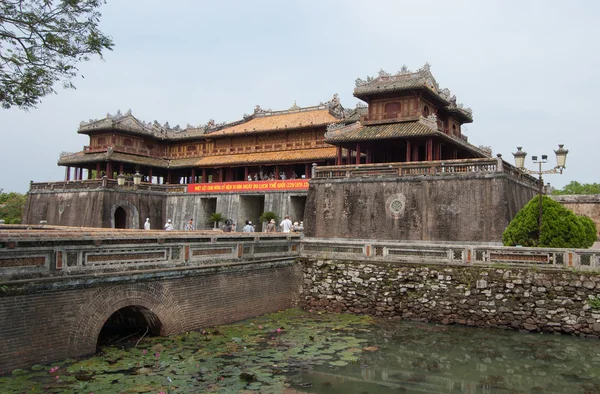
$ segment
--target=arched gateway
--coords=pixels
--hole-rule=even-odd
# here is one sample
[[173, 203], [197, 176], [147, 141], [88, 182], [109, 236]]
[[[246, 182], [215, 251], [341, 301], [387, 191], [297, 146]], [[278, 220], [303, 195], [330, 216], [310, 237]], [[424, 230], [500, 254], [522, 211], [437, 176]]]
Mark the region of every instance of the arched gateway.
[[87, 355], [95, 353], [98, 339], [103, 328], [113, 315], [121, 313], [136, 319], [142, 324], [147, 323], [149, 328], [154, 330], [154, 334], [167, 335], [179, 333], [183, 331], [181, 320], [182, 313], [180, 308], [169, 291], [161, 283], [154, 282], [150, 283], [137, 283], [98, 288], [82, 306], [78, 313], [78, 324], [72, 329], [69, 340], [69, 353], [72, 357]]

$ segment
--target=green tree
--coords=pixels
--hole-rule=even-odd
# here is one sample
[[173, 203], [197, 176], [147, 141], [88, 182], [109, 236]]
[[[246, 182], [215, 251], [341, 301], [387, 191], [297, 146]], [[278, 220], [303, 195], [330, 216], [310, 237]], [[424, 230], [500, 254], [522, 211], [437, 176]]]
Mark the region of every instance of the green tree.
[[36, 107], [42, 97], [54, 92], [54, 84], [62, 80], [64, 88], [75, 88], [71, 80], [78, 74], [77, 64], [89, 60], [91, 55], [102, 55], [103, 50], [112, 50], [113, 42], [98, 29], [98, 23], [101, 15], [98, 9], [107, 0], [0, 0], [0, 105], [4, 108], [15, 106], [25, 109]]
[[591, 184], [585, 183], [587, 184], [581, 184], [575, 181], [572, 181], [561, 189], [554, 190], [552, 193], [554, 195], [566, 195], [589, 194], [600, 194], [600, 184], [596, 183]]
[[521, 245], [527, 247], [583, 248], [591, 247], [596, 238], [596, 231], [594, 223], [589, 223], [586, 219], [582, 219], [559, 203], [546, 196], [542, 196], [542, 205], [543, 213], [542, 217], [541, 238], [538, 232], [539, 202], [539, 196], [536, 196], [525, 205], [517, 214], [503, 233], [503, 244], [507, 246]]
[[12, 224], [20, 223], [22, 217], [26, 199], [26, 195], [21, 194], [12, 192], [10, 193], [2, 193], [0, 189], [0, 219], [4, 220], [6, 224], [14, 223]]

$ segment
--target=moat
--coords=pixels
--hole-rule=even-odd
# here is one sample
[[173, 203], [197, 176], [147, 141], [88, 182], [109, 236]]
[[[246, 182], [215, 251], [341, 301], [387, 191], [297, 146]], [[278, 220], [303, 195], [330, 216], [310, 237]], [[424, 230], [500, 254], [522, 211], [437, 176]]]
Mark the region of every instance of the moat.
[[105, 393], [155, 393], [226, 392], [295, 393], [299, 392], [334, 393], [595, 393], [600, 391], [600, 347], [599, 341], [562, 335], [540, 334], [450, 326], [307, 311], [290, 310], [262, 316], [235, 324], [197, 331], [167, 338], [130, 337], [103, 348], [94, 357], [65, 361], [4, 374], [0, 379], [3, 393]]

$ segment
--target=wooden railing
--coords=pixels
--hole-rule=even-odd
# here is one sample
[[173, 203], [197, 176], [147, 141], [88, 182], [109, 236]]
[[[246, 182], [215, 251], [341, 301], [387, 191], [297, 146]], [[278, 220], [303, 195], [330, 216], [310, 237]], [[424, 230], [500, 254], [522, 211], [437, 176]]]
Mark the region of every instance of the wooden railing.
[[496, 158], [482, 158], [478, 159], [452, 160], [418, 162], [387, 163], [352, 165], [315, 167], [315, 173], [314, 178], [319, 179], [351, 178], [388, 177], [416, 176], [421, 175], [464, 175], [476, 173], [494, 173], [501, 172], [509, 175], [532, 186], [537, 187], [537, 179], [520, 171], [508, 163]]
[[508, 247], [498, 245], [480, 244], [461, 244], [441, 243], [377, 241], [328, 239], [316, 238], [303, 238], [301, 245], [301, 256], [308, 258], [351, 260], [408, 263], [459, 265], [498, 265], [532, 267], [542, 267], [558, 269], [570, 268], [580, 270], [600, 270], [600, 249], [572, 249]]

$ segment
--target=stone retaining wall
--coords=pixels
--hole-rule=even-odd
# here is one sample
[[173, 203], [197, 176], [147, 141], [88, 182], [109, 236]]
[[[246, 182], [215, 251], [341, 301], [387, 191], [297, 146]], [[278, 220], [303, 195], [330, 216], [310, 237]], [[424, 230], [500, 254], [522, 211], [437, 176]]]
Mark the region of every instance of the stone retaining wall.
[[304, 260], [303, 265], [303, 292], [300, 297], [301, 305], [305, 308], [355, 313], [441, 323], [547, 332], [559, 332], [598, 338], [600, 334], [600, 299], [597, 306], [592, 300], [600, 295], [600, 277], [597, 273], [562, 270], [539, 270], [532, 268], [448, 266], [364, 263], [352, 261], [318, 260]]

